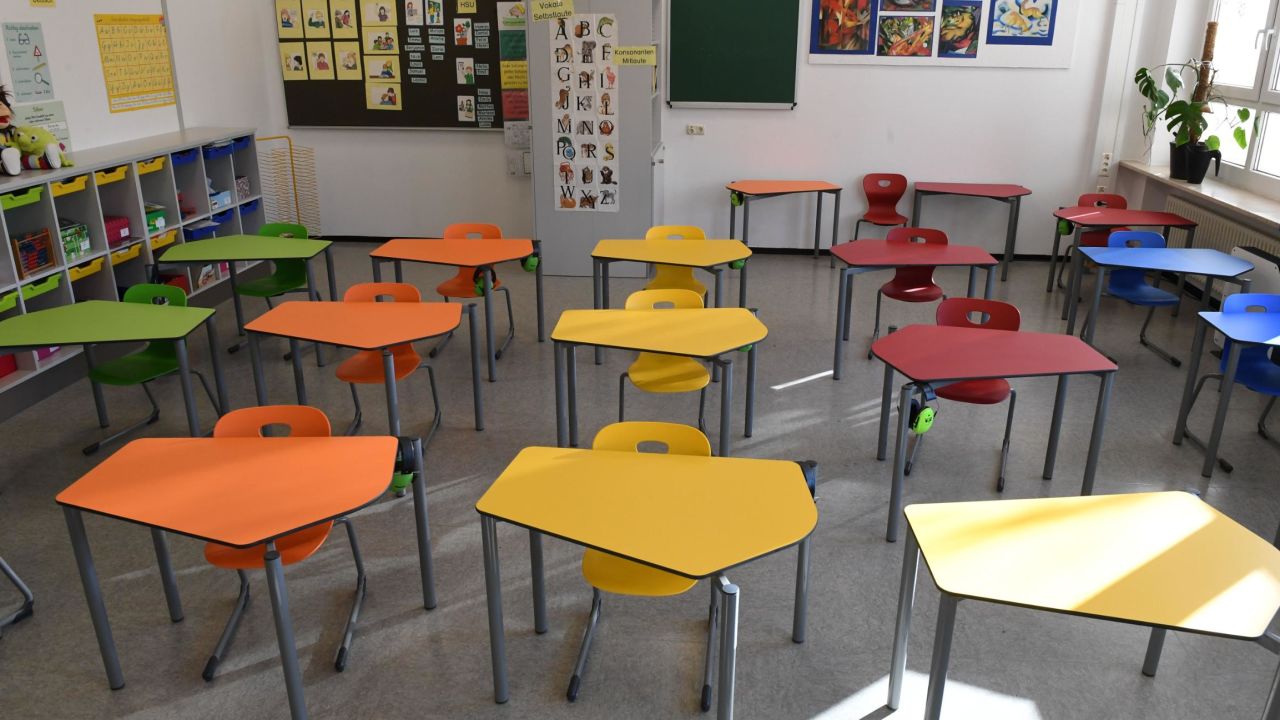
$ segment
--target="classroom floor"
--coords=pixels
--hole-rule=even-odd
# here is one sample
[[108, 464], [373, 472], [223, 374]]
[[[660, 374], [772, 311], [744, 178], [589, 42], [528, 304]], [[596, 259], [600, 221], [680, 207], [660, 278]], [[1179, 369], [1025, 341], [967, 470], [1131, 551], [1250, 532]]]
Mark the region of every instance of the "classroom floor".
[[[702, 586], [681, 597], [649, 600], [608, 597], [577, 704], [563, 699], [591, 597], [579, 573], [580, 549], [548, 538], [546, 545], [550, 632], [533, 634], [526, 533], [499, 526], [512, 694], [507, 706], [493, 704], [479, 526], [473, 504], [520, 447], [555, 443], [551, 345], [534, 343], [533, 277], [509, 266], [499, 272], [517, 304], [517, 340], [498, 365], [499, 383], [485, 384], [487, 428], [473, 431], [465, 332], [437, 359], [446, 423], [427, 451], [430, 509], [440, 603], [431, 613], [421, 609], [410, 499], [387, 499], [354, 516], [370, 576], [368, 594], [346, 673], [334, 673], [332, 662], [355, 579], [346, 540], [337, 534], [316, 556], [286, 572], [309, 709], [314, 717], [620, 718], [697, 717], [708, 596]], [[771, 387], [831, 369], [836, 276], [825, 258], [762, 255], [752, 259], [750, 297], [771, 333], [761, 346], [755, 438], [734, 437], [734, 454], [820, 462], [820, 520], [814, 539], [807, 643], [790, 642], [794, 552], [773, 555], [729, 574], [742, 589], [737, 698], [739, 718], [914, 719], [922, 712], [938, 595], [926, 572], [921, 571], [903, 706], [892, 715], [883, 708], [903, 547], [883, 541], [890, 466], [873, 458], [883, 366], [864, 357], [878, 275], [857, 278], [853, 332], [843, 381], [823, 377], [779, 390]], [[86, 520], [128, 686], [108, 691], [63, 521], [52, 496], [94, 465], [77, 450], [99, 436], [88, 386], [83, 380], [0, 426], [0, 551], [37, 593], [36, 614], [0, 638], [0, 704], [8, 718], [279, 718], [289, 714], [263, 575], [253, 572], [254, 599], [217, 679], [206, 684], [199, 675], [236, 598], [236, 577], [204, 564], [199, 543], [172, 538], [186, 618], [169, 623], [147, 531], [95, 516]], [[1260, 715], [1278, 660], [1251, 643], [1171, 633], [1157, 679], [1139, 674], [1148, 633], [1142, 628], [979, 603], [961, 603], [944, 712], [949, 718], [1253, 718]], [[1209, 502], [1269, 540], [1280, 521], [1280, 501], [1274, 491], [1277, 451], [1252, 430], [1263, 400], [1237, 387], [1221, 451], [1237, 469], [1204, 481], [1199, 451], [1170, 444], [1184, 375], [1137, 344], [1142, 311], [1110, 300], [1095, 341], [1120, 362], [1096, 484], [1099, 493], [1195, 488]], [[907, 502], [992, 499], [1006, 409], [944, 403], [908, 484]], [[1055, 480], [1039, 479], [1055, 383], [1050, 379], [1021, 380], [1005, 498], [1078, 494], [1098, 381], [1072, 380]], [[578, 357], [583, 443], [615, 416], [617, 377], [630, 359], [616, 350], [597, 368], [584, 350]], [[995, 292], [1021, 307], [1024, 329], [1060, 332], [1056, 299], [1044, 293], [1045, 263], [1020, 262]], [[348, 390], [307, 354], [310, 397], [341, 427], [351, 417]], [[697, 396], [645, 396], [628, 393], [628, 418], [695, 421]], [[590, 279], [547, 277], [548, 332], [563, 308], [591, 306]], [[425, 373], [400, 387], [406, 433], [425, 429], [431, 415]], [[1190, 304], [1180, 319], [1159, 312], [1151, 336], [1185, 358], [1193, 327]], [[149, 435], [186, 435], [177, 382], [157, 382], [163, 417]], [[280, 341], [270, 341], [267, 375], [273, 401], [293, 403], [292, 374]], [[233, 407], [253, 402], [249, 357], [224, 355]], [[340, 286], [368, 280], [367, 245], [339, 247]], [[107, 389], [112, 416], [120, 423], [145, 415], [145, 399], [137, 389]], [[933, 306], [889, 302], [885, 304], [886, 323], [932, 322]], [[366, 433], [385, 428], [382, 389], [364, 388]], [[410, 266], [406, 277], [427, 291], [451, 272]], [[1206, 433], [1216, 395], [1209, 390], [1191, 419]], [[940, 283], [957, 295], [965, 288], [964, 270], [939, 272]], [[233, 318], [229, 303], [218, 312], [223, 339], [232, 336]], [[615, 304], [640, 281], [616, 280]], [[200, 368], [209, 363], [201, 333], [193, 353]], [[708, 401], [709, 426], [717, 427], [718, 389]], [[740, 433], [743, 373], [739, 373], [735, 432]], [[0, 608], [17, 597], [0, 583]], [[205, 426], [213, 415], [200, 395]]]

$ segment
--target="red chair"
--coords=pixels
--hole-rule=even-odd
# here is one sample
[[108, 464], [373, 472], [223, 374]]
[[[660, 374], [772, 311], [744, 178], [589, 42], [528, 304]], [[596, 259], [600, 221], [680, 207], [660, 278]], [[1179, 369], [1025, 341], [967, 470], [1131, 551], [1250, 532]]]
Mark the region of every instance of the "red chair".
[[[965, 297], [945, 299], [937, 308], [936, 323], [943, 326], [1012, 331], [1017, 331], [1020, 326], [1020, 313], [1014, 305], [999, 301]], [[1016, 402], [1016, 393], [1005, 379], [983, 379], [963, 381], [939, 387], [935, 390], [937, 397], [958, 402], [983, 405], [995, 405], [1009, 398], [1009, 407], [1002, 447], [998, 479], [996, 487], [997, 491], [1003, 491], [1013, 418]], [[909, 473], [924, 436], [917, 434], [906, 464], [906, 472]]]
[[[881, 286], [877, 292], [875, 318], [872, 340], [873, 344], [879, 335], [882, 296], [909, 303], [931, 302], [945, 297], [943, 290], [933, 279], [934, 266], [897, 267], [893, 279]], [[885, 240], [891, 244], [904, 244], [921, 243], [945, 245], [949, 243], [946, 234], [940, 230], [927, 228], [891, 228]], [[868, 351], [869, 359], [872, 354]]]
[[[477, 289], [480, 278], [479, 268], [459, 266], [455, 276], [437, 286], [436, 291], [448, 302], [450, 298], [471, 299], [483, 296], [483, 290]], [[487, 223], [455, 223], [445, 227], [441, 235], [445, 239], [499, 239], [504, 237], [499, 226]], [[508, 331], [503, 341], [494, 353], [499, 360], [514, 336], [514, 317], [511, 297], [509, 291], [503, 284], [494, 270], [492, 292], [501, 292], [505, 295], [508, 319]], [[454, 335], [450, 332], [427, 355], [434, 359], [445, 347]]]
[[856, 222], [854, 240], [858, 239], [861, 223], [866, 222], [879, 226], [905, 226], [908, 222], [908, 218], [897, 212], [897, 205], [907, 190], [907, 178], [901, 174], [881, 173], [871, 173], [863, 177], [863, 191], [867, 200], [868, 208], [861, 218]]
[[[1109, 193], [1086, 193], [1078, 197], [1077, 207], [1102, 207], [1116, 209], [1127, 209], [1127, 201], [1122, 195]], [[1108, 247], [1108, 238], [1112, 232], [1130, 230], [1126, 226], [1116, 228], [1087, 231], [1082, 233], [1080, 239], [1080, 247]], [[1062, 277], [1074, 247], [1068, 246], [1067, 257], [1059, 267], [1057, 281], [1058, 287], [1063, 288]]]

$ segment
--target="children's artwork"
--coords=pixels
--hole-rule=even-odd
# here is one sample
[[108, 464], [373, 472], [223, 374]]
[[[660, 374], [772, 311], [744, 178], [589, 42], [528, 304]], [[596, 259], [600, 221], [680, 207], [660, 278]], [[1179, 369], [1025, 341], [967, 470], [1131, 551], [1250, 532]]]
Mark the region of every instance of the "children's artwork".
[[330, 42], [323, 42], [307, 42], [306, 46], [308, 61], [308, 66], [311, 80], [334, 80], [333, 59], [333, 50]]
[[366, 54], [396, 54], [398, 50], [396, 28], [379, 27], [363, 28], [364, 40], [364, 50]]
[[407, 26], [423, 26], [425, 17], [423, 9], [424, 0], [406, 0], [405, 5], [405, 21]]
[[551, 90], [553, 139], [555, 152], [556, 208], [563, 211], [617, 211], [620, 179], [618, 162], [619, 132], [619, 89], [617, 69], [613, 61], [612, 49], [618, 37], [617, 18], [611, 14], [575, 14], [569, 17], [552, 19], [549, 23], [551, 37], [550, 56], [553, 81]]
[[473, 27], [471, 18], [455, 18], [453, 26], [455, 45], [462, 47], [469, 47], [473, 45], [472, 34]]
[[336, 80], [363, 80], [361, 69], [360, 51], [359, 42], [333, 42], [333, 46]]
[[399, 56], [377, 56], [367, 58], [365, 64], [368, 80], [376, 80], [389, 82], [399, 81], [401, 77], [400, 60]]
[[329, 0], [331, 19], [331, 27], [333, 39], [358, 39], [356, 0]]
[[912, 12], [934, 12], [936, 9], [936, 0], [880, 0], [880, 11], [897, 12], [905, 11]]
[[991, 0], [991, 15], [988, 27], [987, 44], [1052, 45], [1056, 20], [1057, 0]]
[[327, 0], [302, 0], [302, 11], [304, 18], [304, 31], [307, 38], [330, 38], [329, 15], [329, 8]]
[[397, 0], [363, 0], [361, 4], [361, 22], [364, 27], [383, 26], [395, 27], [398, 23], [397, 14]]
[[893, 57], [928, 57], [933, 55], [933, 43], [934, 15], [905, 15], [903, 16], [880, 16], [877, 40], [877, 55]]
[[814, 0], [810, 52], [816, 54], [870, 54], [874, 52], [875, 0]]
[[278, 37], [282, 39], [295, 38], [302, 38], [304, 34], [304, 19], [300, 0], [275, 0]]
[[443, 4], [443, 0], [425, 0], [426, 6], [426, 24], [433, 26], [442, 26], [444, 23]]
[[401, 110], [401, 101], [400, 96], [401, 88], [400, 83], [366, 82], [366, 105], [369, 110]]
[[475, 96], [461, 95], [457, 97], [457, 104], [458, 120], [461, 122], [475, 122]]
[[971, 58], [977, 57], [982, 0], [943, 0], [939, 30], [938, 57]]
[[475, 63], [473, 58], [456, 58], [456, 72], [457, 84], [462, 85], [475, 85]]
[[279, 44], [282, 66], [283, 77], [285, 81], [295, 80], [308, 80], [308, 70], [305, 46], [303, 42], [287, 42]]

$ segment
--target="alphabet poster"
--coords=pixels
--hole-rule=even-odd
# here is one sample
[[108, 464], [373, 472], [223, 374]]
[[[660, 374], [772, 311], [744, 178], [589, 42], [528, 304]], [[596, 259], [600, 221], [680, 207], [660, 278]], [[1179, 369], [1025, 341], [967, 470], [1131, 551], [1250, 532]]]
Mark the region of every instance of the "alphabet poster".
[[618, 153], [620, 124], [618, 116], [619, 87], [614, 52], [618, 32], [617, 19], [613, 14], [576, 14], [549, 22], [551, 37], [553, 140], [555, 144], [556, 208], [562, 211], [617, 212], [620, 180]]

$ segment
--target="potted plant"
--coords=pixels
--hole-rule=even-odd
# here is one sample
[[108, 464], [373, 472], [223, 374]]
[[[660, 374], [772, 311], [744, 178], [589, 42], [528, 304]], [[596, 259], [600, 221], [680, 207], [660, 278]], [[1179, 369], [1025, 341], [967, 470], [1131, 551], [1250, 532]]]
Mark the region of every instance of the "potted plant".
[[[1170, 145], [1170, 176], [1196, 184], [1202, 182], [1211, 160], [1221, 165], [1221, 140], [1217, 134], [1205, 134], [1209, 129], [1209, 119], [1215, 103], [1227, 110], [1227, 100], [1214, 91], [1212, 63], [1217, 23], [1209, 22], [1202, 57], [1181, 63], [1139, 68], [1134, 79], [1140, 93], [1147, 101], [1142, 110], [1143, 134], [1148, 137], [1161, 119], [1174, 137]], [[1240, 108], [1233, 114], [1225, 114], [1218, 127], [1225, 125], [1230, 128], [1233, 140], [1242, 148], [1246, 148], [1249, 138], [1243, 125], [1251, 119], [1250, 109]], [[1183, 76], [1189, 72], [1195, 81], [1189, 98], [1178, 98], [1179, 93], [1187, 86]]]

